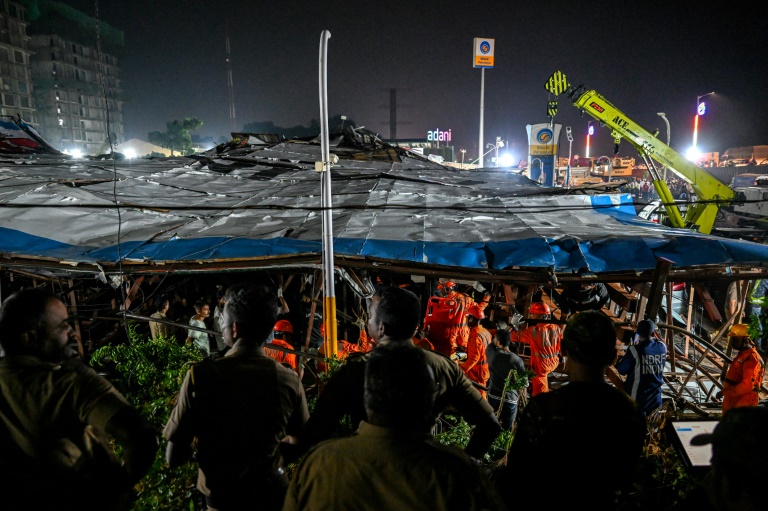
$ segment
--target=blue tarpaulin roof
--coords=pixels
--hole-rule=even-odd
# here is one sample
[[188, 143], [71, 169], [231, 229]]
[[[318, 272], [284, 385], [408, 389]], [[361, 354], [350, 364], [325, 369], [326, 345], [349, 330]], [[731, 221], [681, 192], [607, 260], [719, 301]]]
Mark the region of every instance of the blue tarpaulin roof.
[[[200, 157], [128, 160], [71, 160], [51, 158], [0, 161], [0, 265], [39, 267], [61, 271], [114, 271], [120, 262], [121, 271], [138, 272], [165, 269], [200, 271], [299, 264], [320, 264], [322, 227], [320, 175], [313, 167], [320, 158], [320, 145], [309, 140], [268, 143], [253, 137], [237, 146], [220, 147]], [[485, 273], [529, 271], [551, 274], [640, 272], [654, 269], [660, 257], [672, 261], [674, 269], [692, 270], [712, 266], [757, 266], [768, 262], [768, 246], [664, 227], [636, 217], [631, 195], [615, 193], [573, 194], [574, 190], [547, 189], [518, 174], [502, 170], [462, 170], [445, 167], [404, 150], [376, 142], [364, 149], [341, 139], [335, 141], [331, 150], [341, 158], [332, 171], [334, 253], [339, 264], [390, 264], [413, 269]]]

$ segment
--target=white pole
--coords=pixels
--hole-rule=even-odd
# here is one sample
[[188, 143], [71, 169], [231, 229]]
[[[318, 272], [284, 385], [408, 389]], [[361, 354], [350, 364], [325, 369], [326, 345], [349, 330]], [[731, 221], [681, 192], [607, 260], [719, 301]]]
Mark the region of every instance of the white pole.
[[331, 36], [329, 31], [325, 30], [321, 33], [319, 57], [319, 93], [320, 107], [321, 151], [322, 165], [321, 174], [322, 238], [322, 255], [324, 306], [323, 319], [325, 328], [326, 356], [331, 357], [337, 355], [336, 309], [334, 279], [333, 227], [332, 220], [331, 163], [329, 143], [327, 91], [327, 48], [328, 40]]
[[481, 68], [481, 84], [480, 107], [479, 143], [478, 146], [479, 151], [478, 168], [483, 168], [483, 152], [485, 148], [483, 140], [484, 140], [484, 74], [485, 68]]

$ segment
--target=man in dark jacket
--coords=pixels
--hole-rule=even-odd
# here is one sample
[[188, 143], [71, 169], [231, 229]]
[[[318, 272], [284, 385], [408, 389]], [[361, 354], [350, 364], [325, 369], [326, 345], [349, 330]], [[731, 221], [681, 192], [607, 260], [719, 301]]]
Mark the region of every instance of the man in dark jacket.
[[[509, 431], [512, 427], [518, 407], [519, 393], [517, 389], [506, 384], [507, 379], [511, 378], [511, 371], [515, 371], [519, 377], [526, 373], [524, 362], [518, 355], [510, 350], [511, 341], [509, 331], [504, 329], [498, 329], [492, 344], [488, 346], [486, 351], [490, 372], [489, 388], [487, 400], [499, 415], [502, 428]], [[499, 407], [503, 404], [499, 412]]]
[[308, 415], [305, 393], [296, 373], [265, 354], [264, 345], [276, 322], [278, 306], [276, 294], [268, 287], [251, 284], [237, 284], [227, 289], [222, 321], [222, 335], [225, 343], [232, 348], [222, 357], [192, 366], [186, 375], [175, 407], [164, 430], [168, 442], [166, 459], [169, 466], [177, 466], [190, 460], [195, 449], [199, 468], [197, 488], [205, 495], [208, 506], [219, 511], [250, 509], [273, 511], [281, 509], [288, 483], [281, 446], [299, 435]]
[[[578, 312], [568, 320], [563, 333], [562, 347], [568, 375], [568, 383], [548, 392], [532, 397], [522, 412], [508, 456], [508, 465], [499, 470], [495, 484], [510, 510], [519, 504], [521, 488], [540, 499], [555, 495], [568, 495], [572, 507], [603, 511], [618, 509], [621, 492], [629, 483], [628, 475], [633, 473], [641, 456], [646, 432], [646, 422], [636, 403], [621, 390], [606, 382], [605, 371], [616, 359], [616, 336], [612, 321], [599, 311]], [[598, 464], [586, 471], [584, 467], [591, 460], [610, 460], [610, 463]], [[558, 477], [552, 475], [552, 463], [557, 463]], [[617, 431], [622, 437], [617, 441]]]

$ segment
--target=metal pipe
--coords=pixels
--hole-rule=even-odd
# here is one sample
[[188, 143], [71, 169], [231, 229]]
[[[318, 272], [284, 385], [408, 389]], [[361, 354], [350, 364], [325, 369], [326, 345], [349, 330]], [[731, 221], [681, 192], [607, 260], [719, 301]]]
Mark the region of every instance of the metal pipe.
[[322, 220], [322, 255], [324, 304], [323, 313], [323, 320], [325, 328], [325, 341], [327, 345], [326, 354], [330, 357], [336, 356], [338, 351], [337, 343], [336, 304], [334, 277], [333, 229], [332, 216], [331, 163], [329, 145], [328, 118], [327, 79], [327, 51], [328, 39], [332, 36], [328, 30], [324, 30], [321, 34], [319, 56], [319, 89], [322, 167], [321, 178], [321, 203], [323, 211]]

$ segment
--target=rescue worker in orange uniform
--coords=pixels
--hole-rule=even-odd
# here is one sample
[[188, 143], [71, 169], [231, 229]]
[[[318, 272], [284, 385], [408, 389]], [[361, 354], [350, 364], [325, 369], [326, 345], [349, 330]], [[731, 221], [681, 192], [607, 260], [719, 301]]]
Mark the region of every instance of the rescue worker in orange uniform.
[[[480, 324], [480, 320], [484, 318], [484, 313], [476, 303], [468, 309], [466, 317], [469, 328], [469, 337], [466, 350], [467, 358], [459, 364], [462, 370], [470, 380], [477, 383], [483, 387], [486, 387], [490, 376], [486, 353], [486, 349], [492, 343], [492, 337], [489, 331]], [[485, 399], [486, 394], [485, 390], [477, 388]]]
[[294, 331], [291, 323], [288, 320], [282, 319], [277, 321], [273, 328], [274, 339], [265, 345], [265, 354], [282, 364], [293, 369], [294, 371], [298, 371], [298, 365], [297, 358], [295, 354], [273, 349], [269, 349], [270, 345], [278, 346], [293, 350], [294, 348], [290, 341]]
[[717, 393], [718, 397], [723, 396], [723, 401], [722, 409], [724, 413], [731, 408], [749, 406], [757, 406], [759, 401], [759, 391], [762, 383], [764, 371], [763, 362], [748, 334], [748, 324], [734, 324], [728, 334], [732, 348], [739, 350], [737, 355], [733, 360], [727, 371], [723, 386], [723, 390]]
[[431, 351], [435, 351], [435, 348], [428, 338], [415, 336], [414, 335], [413, 340], [414, 345], [425, 350]]
[[[370, 340], [364, 328], [361, 328], [358, 343], [352, 343], [345, 340], [337, 339], [337, 358], [341, 360], [345, 359], [350, 353], [359, 352], [367, 352], [372, 350], [375, 345], [375, 343]], [[325, 339], [325, 332], [324, 323], [320, 327], [320, 332], [324, 340], [318, 351], [318, 355], [326, 356], [325, 351], [326, 346]], [[317, 362], [317, 367], [318, 371], [325, 372], [327, 368], [325, 362], [321, 360]]]
[[[519, 333], [519, 341], [530, 344], [530, 366], [534, 374], [532, 381], [532, 396], [549, 391], [548, 374], [555, 370], [559, 364], [562, 334], [562, 329], [556, 324], [540, 323], [528, 327]], [[530, 319], [549, 319], [551, 312], [549, 306], [543, 302], [533, 302], [530, 307], [528, 315]]]
[[487, 294], [481, 302], [477, 303], [467, 294], [457, 291], [455, 282], [449, 280], [444, 283], [443, 287], [447, 293], [445, 297], [456, 302], [456, 306], [452, 309], [452, 313], [449, 319], [451, 323], [448, 329], [449, 340], [452, 352], [446, 354], [450, 356], [455, 351], [457, 347], [466, 348], [468, 341], [470, 328], [467, 323], [466, 318], [467, 311], [473, 306], [478, 306], [481, 312], [487, 307], [490, 296]]

